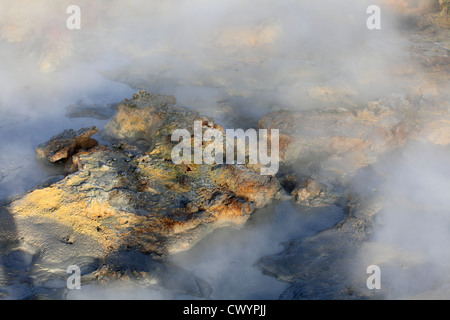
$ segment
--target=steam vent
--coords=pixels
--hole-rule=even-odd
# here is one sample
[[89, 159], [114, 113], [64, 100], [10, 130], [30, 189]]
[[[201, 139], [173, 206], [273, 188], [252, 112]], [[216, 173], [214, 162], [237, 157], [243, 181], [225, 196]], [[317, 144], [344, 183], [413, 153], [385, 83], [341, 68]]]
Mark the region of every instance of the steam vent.
[[[450, 252], [447, 246], [450, 240], [450, 2], [446, 0], [316, 1], [259, 1], [257, 9], [251, 0], [235, 1], [94, 1], [81, 0], [75, 4], [52, 0], [27, 1], [0, 4], [0, 300], [46, 299], [247, 300], [273, 300], [450, 299]], [[187, 303], [186, 313], [214, 315], [219, 309], [197, 309]], [[252, 313], [266, 311], [261, 303]], [[229, 306], [224, 312], [238, 312]]]

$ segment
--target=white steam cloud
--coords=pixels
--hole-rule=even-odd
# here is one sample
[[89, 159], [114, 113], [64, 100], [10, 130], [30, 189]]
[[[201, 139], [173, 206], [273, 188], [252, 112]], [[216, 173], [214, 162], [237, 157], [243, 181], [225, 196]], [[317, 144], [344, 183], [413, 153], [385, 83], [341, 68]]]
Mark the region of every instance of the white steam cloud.
[[[406, 83], [392, 81], [388, 68], [403, 59], [404, 39], [399, 31], [396, 18], [385, 5], [396, 1], [325, 0], [321, 1], [267, 0], [252, 1], [248, 0], [164, 0], [109, 1], [26, 0], [14, 1], [0, 0], [0, 199], [31, 189], [48, 176], [34, 161], [34, 147], [65, 129], [96, 125], [101, 128], [107, 121], [83, 118], [71, 119], [65, 117], [66, 106], [74, 103], [93, 104], [115, 103], [131, 96], [136, 89], [146, 88], [155, 93], [174, 94], [179, 104], [198, 109], [226, 126], [241, 128], [256, 125], [259, 116], [271, 110], [290, 109], [299, 110], [333, 107], [355, 107], [394, 92], [401, 94]], [[412, 296], [433, 288], [450, 264], [450, 254], [445, 248], [450, 239], [448, 230], [450, 179], [448, 166], [450, 153], [442, 151], [411, 149], [384, 168], [391, 176], [379, 189], [387, 203], [382, 227], [374, 241], [379, 244], [393, 246], [404, 252], [411, 252], [417, 268], [409, 269], [418, 281], [395, 277], [398, 268], [409, 268], [408, 262], [400, 261], [386, 265], [386, 285], [390, 286], [393, 297]], [[269, 217], [282, 215], [283, 223], [276, 222], [242, 230], [245, 234], [221, 237], [220, 232], [215, 241], [201, 243], [190, 257], [177, 256], [175, 261], [188, 270], [199, 270], [214, 287], [217, 298], [277, 297], [285, 285], [261, 275], [251, 266], [259, 257], [278, 251], [280, 242], [298, 238], [332, 225], [342, 213], [330, 212], [319, 215], [309, 223], [298, 207], [276, 207]], [[366, 28], [367, 6], [378, 3], [382, 8], [382, 30], [371, 31]], [[81, 7], [81, 30], [68, 30], [66, 26], [66, 8], [73, 3]], [[237, 274], [235, 281], [228, 279], [236, 265], [249, 280], [256, 281], [253, 292], [236, 293], [239, 283], [244, 287], [249, 285]], [[132, 293], [129, 289], [114, 293], [89, 286], [89, 297], [121, 298]], [[154, 291], [141, 294], [149, 298], [174, 298], [169, 295]], [[211, 261], [202, 260], [202, 252], [210, 252]]]
[[[385, 72], [388, 64], [399, 57], [401, 43], [394, 41], [398, 36], [388, 14], [383, 15], [383, 29], [372, 32], [366, 26], [368, 1], [269, 1], [208, 1], [204, 0], [182, 1], [88, 1], [30, 0], [12, 1], [0, 0], [0, 137], [1, 197], [24, 192], [38, 183], [46, 175], [35, 166], [33, 150], [38, 144], [67, 128], [95, 125], [102, 127], [105, 122], [85, 118], [69, 119], [64, 116], [67, 106], [75, 103], [90, 104], [115, 103], [131, 96], [136, 89], [144, 88], [156, 93], [175, 94], [179, 104], [198, 109], [228, 127], [235, 128], [255, 127], [259, 116], [271, 110], [320, 108], [331, 106], [357, 106], [358, 102], [373, 98], [394, 87]], [[81, 10], [81, 30], [69, 30], [66, 26], [67, 6], [77, 4]]]
[[448, 165], [450, 158], [450, 149], [436, 146], [416, 145], [410, 145], [398, 155], [387, 158], [376, 166], [377, 173], [386, 178], [376, 186], [383, 203], [383, 210], [377, 218], [377, 225], [372, 241], [366, 245], [361, 254], [362, 259], [367, 261], [367, 265], [375, 264], [381, 266], [382, 292], [390, 299], [448, 299], [450, 295], [449, 287], [450, 279], [448, 272], [450, 265], [450, 252], [447, 245], [450, 240], [450, 169]]

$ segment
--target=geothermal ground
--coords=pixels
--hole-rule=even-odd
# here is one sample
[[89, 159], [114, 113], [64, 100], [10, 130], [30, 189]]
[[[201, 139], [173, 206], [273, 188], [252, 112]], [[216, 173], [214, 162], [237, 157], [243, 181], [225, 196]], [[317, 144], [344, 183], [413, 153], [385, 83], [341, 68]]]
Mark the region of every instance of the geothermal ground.
[[[282, 1], [275, 5], [263, 0], [258, 10], [248, 1], [211, 4], [198, 0], [191, 4], [151, 1], [137, 8], [112, 1], [95, 6], [81, 1], [83, 28], [72, 32], [65, 27], [65, 6], [53, 1], [43, 13], [38, 2], [1, 6], [0, 127], [0, 299], [450, 299], [449, 255], [450, 227], [450, 81], [450, 26], [448, 1], [380, 1], [383, 22], [381, 30], [370, 30], [365, 26], [367, 2], [348, 1], [345, 5], [326, 0], [323, 6]], [[171, 151], [178, 142], [170, 138], [176, 129], [192, 131], [198, 122], [202, 134], [212, 129], [224, 133], [227, 128], [279, 130], [279, 169], [274, 175], [262, 175], [262, 164], [174, 163]], [[67, 285], [69, 265], [81, 268], [81, 290], [71, 290]], [[382, 273], [381, 289], [369, 289], [367, 267], [377, 265]], [[209, 143], [202, 143], [199, 148], [205, 152]], [[62, 25], [58, 13], [63, 8]]]

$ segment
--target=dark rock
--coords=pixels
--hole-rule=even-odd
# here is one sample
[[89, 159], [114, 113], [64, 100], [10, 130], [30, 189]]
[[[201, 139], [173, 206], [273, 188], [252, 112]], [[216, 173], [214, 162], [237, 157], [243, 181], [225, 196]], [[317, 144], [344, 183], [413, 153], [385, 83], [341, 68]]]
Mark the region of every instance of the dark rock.
[[62, 133], [55, 136], [45, 143], [39, 145], [36, 149], [37, 158], [45, 159], [53, 163], [60, 161], [66, 161], [71, 158], [74, 154], [80, 150], [88, 150], [98, 145], [98, 142], [94, 139], [89, 138], [99, 131], [96, 127], [90, 127], [88, 128], [83, 128], [77, 131], [71, 129], [65, 130]]
[[83, 118], [81, 117], [93, 118], [103, 120], [110, 119], [114, 115], [116, 111], [113, 104], [107, 105], [94, 105], [78, 104], [74, 104], [66, 107], [66, 116], [69, 118]]
[[[280, 295], [282, 299], [360, 299], [376, 297], [375, 293], [365, 288], [364, 272], [367, 266], [359, 265], [358, 254], [364, 243], [368, 241], [371, 234], [371, 226], [375, 215], [382, 209], [381, 202], [377, 199], [354, 198], [347, 206], [347, 217], [333, 228], [321, 232], [316, 235], [303, 239], [294, 240], [287, 244], [285, 250], [278, 254], [265, 257], [259, 260], [256, 265], [261, 271], [280, 280], [291, 283], [290, 287]], [[349, 262], [355, 262], [351, 266]]]

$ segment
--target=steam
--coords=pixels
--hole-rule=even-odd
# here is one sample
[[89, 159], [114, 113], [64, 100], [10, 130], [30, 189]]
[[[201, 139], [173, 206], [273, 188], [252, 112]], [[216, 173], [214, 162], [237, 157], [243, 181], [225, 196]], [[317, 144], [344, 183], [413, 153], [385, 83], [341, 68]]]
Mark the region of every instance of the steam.
[[383, 202], [384, 208], [377, 220], [373, 241], [363, 251], [362, 256], [369, 265], [377, 264], [381, 267], [382, 283], [382, 291], [389, 299], [404, 299], [408, 298], [429, 299], [449, 299], [448, 285], [450, 280], [448, 273], [450, 265], [450, 253], [447, 246], [450, 240], [450, 201], [449, 197], [450, 189], [450, 169], [448, 165], [450, 158], [450, 149], [436, 146], [418, 145], [409, 145], [401, 154], [394, 157], [389, 157], [377, 165], [377, 171], [385, 177], [384, 181], [375, 185]]
[[[338, 97], [331, 103], [353, 105], [379, 94], [382, 89], [392, 89], [386, 76], [387, 66], [400, 51], [393, 43], [397, 32], [387, 13], [383, 18], [383, 29], [371, 33], [366, 27], [368, 1], [282, 1], [260, 0], [257, 5], [251, 1], [208, 1], [204, 0], [182, 1], [135, 1], [132, 5], [117, 1], [79, 1], [82, 20], [81, 30], [67, 30], [65, 23], [68, 16], [65, 11], [70, 1], [25, 1], [2, 5], [2, 52], [6, 59], [2, 67], [2, 108], [8, 108], [22, 95], [19, 109], [44, 98], [39, 109], [49, 105], [48, 97], [59, 103], [97, 91], [102, 85], [96, 72], [126, 83], [135, 88], [147, 88], [160, 93], [175, 94], [180, 104], [209, 110], [223, 107], [224, 102], [244, 114], [259, 115], [273, 108], [310, 109], [329, 105], [330, 99], [317, 93], [318, 88], [339, 86], [341, 91], [329, 93]], [[253, 108], [242, 108], [249, 105]]]
[[[395, 92], [401, 94], [406, 84], [390, 77], [390, 67], [403, 59], [402, 47], [406, 41], [398, 30], [398, 19], [383, 5], [392, 1], [330, 0], [317, 1], [271, 0], [189, 0], [136, 0], [131, 3], [117, 0], [88, 1], [34, 0], [0, 1], [0, 199], [24, 192], [34, 187], [50, 174], [35, 164], [34, 150], [37, 145], [65, 129], [96, 125], [101, 128], [107, 121], [83, 118], [71, 119], [65, 117], [65, 107], [71, 104], [101, 104], [116, 103], [131, 96], [136, 89], [144, 88], [156, 93], [175, 95], [179, 104], [200, 110], [230, 128], [244, 128], [255, 126], [259, 117], [266, 112], [288, 108], [298, 110], [344, 107], [352, 108]], [[379, 188], [387, 203], [382, 227], [374, 242], [395, 246], [419, 259], [416, 287], [408, 287], [409, 282], [396, 276], [399, 265], [408, 266], [406, 262], [390, 264], [386, 277], [394, 297], [418, 294], [436, 283], [428, 274], [448, 269], [449, 255], [441, 244], [448, 243], [447, 226], [449, 179], [447, 151], [412, 149], [382, 168], [391, 175]], [[214, 298], [276, 298], [286, 285], [260, 274], [251, 266], [259, 257], [280, 251], [280, 242], [304, 236], [333, 225], [342, 213], [338, 209], [312, 217], [305, 214], [305, 209], [284, 204], [272, 209], [268, 217], [279, 217], [276, 221], [263, 221], [255, 227], [247, 226], [242, 232], [223, 230], [199, 244], [193, 251], [173, 258], [175, 263], [204, 277], [215, 287]], [[382, 7], [382, 30], [370, 31], [366, 29], [366, 8], [374, 3]], [[67, 30], [66, 25], [66, 7], [75, 3], [81, 7], [81, 30]], [[126, 288], [115, 293], [89, 286], [89, 297], [111, 297], [138, 296], [135, 290]], [[171, 294], [151, 291], [138, 293], [147, 298], [174, 298]], [[238, 293], [238, 288], [247, 287], [251, 280], [254, 285], [250, 291]]]
[[66, 0], [25, 0], [16, 2], [0, 1], [0, 171], [0, 197], [10, 196], [34, 188], [47, 174], [34, 164], [33, 148], [67, 128], [96, 125], [101, 128], [107, 122], [84, 118], [70, 119], [65, 117], [66, 106], [74, 104], [113, 104], [131, 96], [136, 89], [144, 88], [156, 93], [175, 95], [179, 104], [199, 110], [229, 128], [255, 128], [259, 117], [269, 111], [289, 108], [299, 110], [317, 108], [357, 106], [401, 86], [386, 76], [390, 64], [401, 58], [401, 41], [393, 20], [384, 9], [382, 30], [369, 31], [366, 27], [368, 1], [301, 1], [284, 0], [275, 2], [266, 0], [257, 1], [220, 0], [212, 2], [205, 0], [180, 1], [138, 0], [131, 4], [116, 0], [89, 1], [81, 0], [75, 2], [81, 9], [81, 30], [70, 30], [66, 27], [67, 7], [75, 3]]

